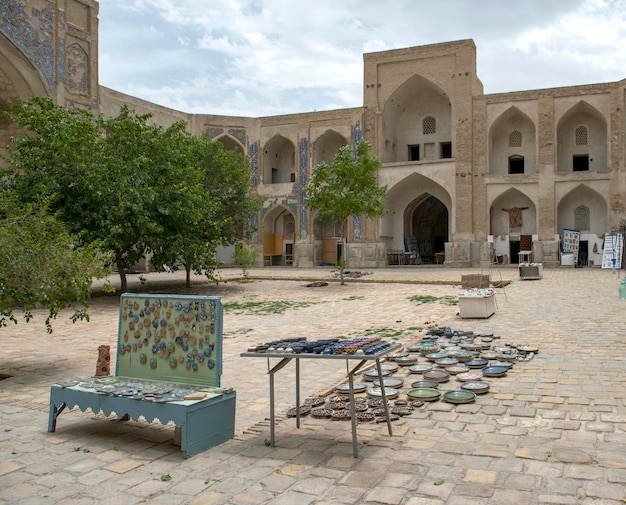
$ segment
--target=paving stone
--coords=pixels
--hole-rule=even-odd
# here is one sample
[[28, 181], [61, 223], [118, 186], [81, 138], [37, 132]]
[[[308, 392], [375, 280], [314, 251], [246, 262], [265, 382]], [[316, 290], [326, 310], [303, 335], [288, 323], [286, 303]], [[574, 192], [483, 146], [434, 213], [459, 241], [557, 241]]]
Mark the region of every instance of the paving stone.
[[583, 451], [575, 449], [561, 448], [555, 448], [552, 455], [555, 460], [564, 463], [575, 463], [582, 464], [586, 463], [591, 464], [593, 461], [591, 455]]

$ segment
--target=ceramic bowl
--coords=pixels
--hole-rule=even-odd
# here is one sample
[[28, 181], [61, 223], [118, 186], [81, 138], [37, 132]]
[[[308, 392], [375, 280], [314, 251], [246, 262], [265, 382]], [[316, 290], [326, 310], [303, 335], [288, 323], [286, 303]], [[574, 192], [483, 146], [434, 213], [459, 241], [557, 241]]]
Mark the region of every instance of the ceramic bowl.
[[410, 398], [423, 401], [435, 401], [441, 398], [441, 393], [439, 390], [432, 388], [415, 388], [408, 391], [407, 394]]
[[425, 380], [433, 380], [439, 382], [445, 382], [449, 380], [450, 376], [449, 372], [441, 369], [434, 369], [427, 372], [424, 372], [423, 376]]
[[461, 404], [470, 403], [476, 400], [476, 396], [472, 391], [459, 390], [445, 392], [443, 396], [444, 401], [451, 403], [457, 404]]

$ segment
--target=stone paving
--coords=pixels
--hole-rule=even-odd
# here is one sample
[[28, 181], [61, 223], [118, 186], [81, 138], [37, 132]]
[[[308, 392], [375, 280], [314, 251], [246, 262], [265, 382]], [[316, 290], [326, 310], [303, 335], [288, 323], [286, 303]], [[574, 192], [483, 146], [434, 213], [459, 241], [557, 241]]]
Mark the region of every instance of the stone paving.
[[[251, 270], [249, 282], [238, 282], [239, 269], [222, 271], [227, 282], [214, 287], [195, 279], [191, 289], [185, 289], [181, 274], [151, 274], [131, 277], [131, 290], [220, 295], [225, 303], [271, 300], [291, 304], [282, 314], [256, 314], [227, 308], [224, 319], [224, 372], [221, 384], [237, 389], [236, 438], [185, 460], [173, 442], [174, 426], [119, 420], [73, 410], [60, 415], [55, 433], [47, 433], [49, 389], [53, 382], [94, 374], [98, 344], [116, 345], [118, 297], [96, 294], [90, 306], [91, 322], [71, 324], [65, 317], [55, 321], [53, 335], [46, 334], [41, 313], [32, 321], [3, 329], [0, 373], [11, 376], [0, 381], [0, 504], [221, 504], [386, 504], [390, 505], [543, 504], [618, 504], [626, 502], [626, 392], [624, 332], [624, 302], [617, 299], [621, 274], [602, 269], [562, 267], [545, 270], [542, 280], [520, 280], [514, 266], [490, 271], [491, 279], [512, 281], [496, 291], [497, 311], [490, 319], [460, 319], [457, 306], [448, 303], [460, 290], [461, 275], [486, 271], [425, 266], [377, 269], [342, 286], [331, 277], [328, 269], [303, 270], [277, 267]], [[310, 339], [377, 333], [406, 344], [418, 342], [430, 325], [498, 334], [503, 341], [537, 346], [540, 352], [530, 361], [517, 363], [505, 377], [489, 379], [491, 391], [468, 405], [431, 402], [393, 423], [394, 435], [388, 436], [385, 424], [362, 423], [358, 425], [359, 457], [353, 458], [350, 423], [303, 417], [300, 429], [284, 413], [295, 402], [293, 367], [288, 366], [277, 375], [277, 403], [276, 448], [266, 446], [269, 432], [268, 379], [265, 360], [239, 357], [251, 345], [286, 336], [305, 335]], [[302, 398], [330, 389], [345, 377], [345, 363], [311, 361], [302, 363]], [[405, 385], [420, 378], [402, 367], [396, 375], [406, 378]], [[328, 286], [311, 288], [305, 286], [311, 280], [328, 280]], [[441, 391], [459, 388], [454, 378], [440, 387]], [[423, 304], [425, 295], [435, 299]]]

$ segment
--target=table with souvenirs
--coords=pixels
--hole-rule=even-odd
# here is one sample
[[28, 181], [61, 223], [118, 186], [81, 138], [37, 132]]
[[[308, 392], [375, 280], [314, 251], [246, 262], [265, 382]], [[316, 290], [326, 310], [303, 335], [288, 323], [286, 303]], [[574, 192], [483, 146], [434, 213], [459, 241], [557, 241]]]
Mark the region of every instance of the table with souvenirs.
[[[348, 340], [328, 339], [309, 341], [304, 337], [293, 337], [282, 340], [265, 343], [249, 348], [247, 352], [241, 353], [241, 357], [266, 359], [269, 379], [270, 425], [270, 446], [275, 447], [275, 374], [291, 362], [295, 361], [295, 391], [297, 408], [295, 408], [296, 427], [300, 427], [301, 406], [300, 397], [300, 360], [316, 360], [320, 362], [341, 360], [345, 361], [348, 382], [345, 386], [345, 391], [349, 396], [349, 411], [344, 414], [350, 417], [352, 428], [353, 455], [358, 458], [357, 437], [357, 428], [358, 418], [355, 394], [360, 384], [355, 385], [354, 376], [368, 365], [375, 365], [373, 372], [377, 375], [381, 385], [385, 385], [381, 359], [401, 347], [399, 343], [391, 343], [376, 337], [357, 338]], [[381, 387], [376, 390], [380, 395], [380, 404], [384, 411], [389, 435], [393, 435], [386, 392], [387, 387]]]

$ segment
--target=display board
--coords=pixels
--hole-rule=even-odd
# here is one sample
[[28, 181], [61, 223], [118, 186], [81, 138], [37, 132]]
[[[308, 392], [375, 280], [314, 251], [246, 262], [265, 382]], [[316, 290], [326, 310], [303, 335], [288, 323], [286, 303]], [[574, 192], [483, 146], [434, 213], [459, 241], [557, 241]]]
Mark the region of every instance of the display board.
[[619, 234], [612, 234], [606, 233], [605, 235], [602, 262], [602, 268], [605, 269], [615, 268], [619, 269], [621, 268], [623, 248], [623, 237]]
[[562, 252], [568, 252], [573, 253], [574, 257], [574, 263], [577, 264], [578, 262], [578, 258], [580, 238], [580, 231], [571, 229], [563, 229], [562, 248]]
[[121, 296], [120, 305], [116, 376], [219, 387], [222, 368], [222, 332], [223, 306], [219, 297], [172, 295], [125, 294]]

